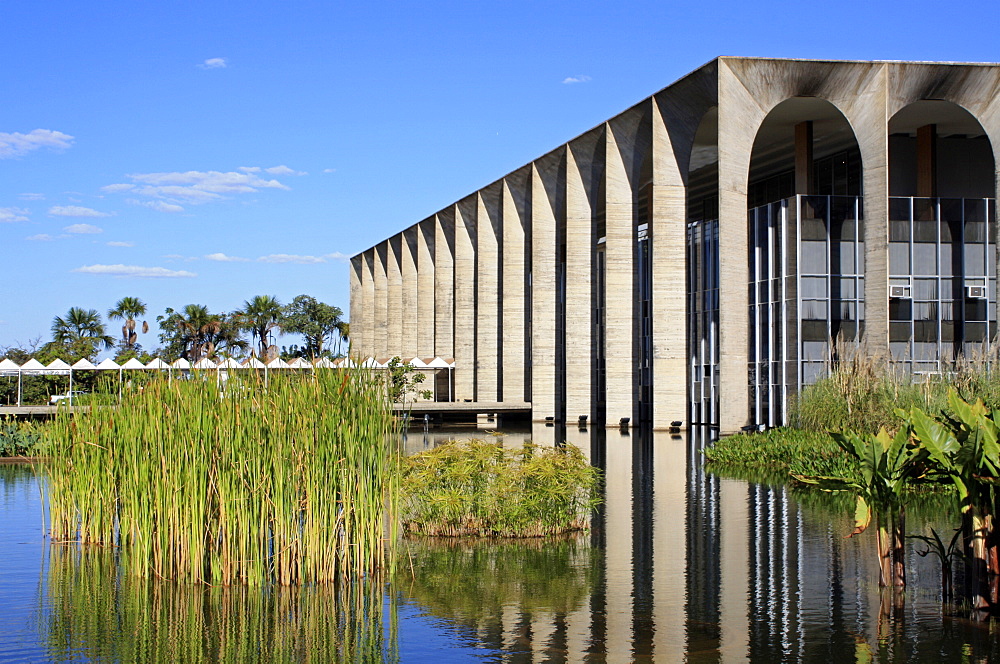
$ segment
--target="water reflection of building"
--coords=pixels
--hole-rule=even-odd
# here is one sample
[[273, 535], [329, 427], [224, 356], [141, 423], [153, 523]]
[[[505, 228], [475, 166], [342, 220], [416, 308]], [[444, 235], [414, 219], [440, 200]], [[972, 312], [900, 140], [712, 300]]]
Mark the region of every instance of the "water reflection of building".
[[[698, 429], [683, 437], [635, 430], [629, 433], [568, 428], [564, 437], [586, 450], [606, 474], [607, 498], [595, 524], [590, 557], [575, 549], [572, 565], [551, 567], [569, 575], [552, 583], [578, 588], [584, 565], [592, 576], [574, 604], [506, 603], [475, 629], [482, 645], [504, 652], [505, 661], [720, 662], [828, 661], [838, 655], [853, 657], [860, 641], [875, 648], [886, 635], [878, 632], [879, 599], [871, 538], [844, 539], [850, 528], [851, 503], [804, 505], [786, 487], [754, 484], [705, 473], [700, 450], [711, 431]], [[940, 624], [940, 606], [935, 604], [937, 571], [933, 563], [910, 553], [908, 563], [914, 590], [905, 629], [928, 630], [918, 619], [923, 610]], [[921, 634], [899, 633], [919, 643]]]
[[996, 141], [1000, 134], [1000, 66], [987, 64], [815, 61], [721, 57], [543, 156], [352, 258], [351, 315], [353, 348], [363, 355], [455, 358], [454, 391], [441, 391], [457, 401], [530, 403], [534, 420], [606, 422], [716, 424], [728, 433], [748, 424], [782, 423], [790, 394], [815, 380], [827, 357], [840, 355], [834, 340], [893, 358], [899, 369], [919, 375], [934, 374], [996, 335]]

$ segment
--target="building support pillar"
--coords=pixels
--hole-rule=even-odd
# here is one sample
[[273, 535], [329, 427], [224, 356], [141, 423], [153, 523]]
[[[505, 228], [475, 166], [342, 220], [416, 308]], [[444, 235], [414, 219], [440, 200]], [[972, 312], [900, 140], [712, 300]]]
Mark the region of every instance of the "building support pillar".
[[502, 186], [501, 212], [503, 232], [502, 319], [502, 349], [501, 358], [502, 393], [499, 400], [507, 402], [526, 402], [525, 385], [526, 368], [529, 360], [527, 351], [529, 342], [525, 319], [526, 307], [526, 273], [524, 213], [527, 208], [525, 201], [526, 188], [525, 173], [505, 177]]
[[388, 353], [388, 327], [389, 323], [388, 304], [388, 279], [389, 241], [385, 240], [375, 247], [374, 260], [374, 342], [371, 353], [375, 357], [385, 357]]
[[454, 306], [454, 260], [455, 236], [454, 209], [450, 208], [434, 216], [434, 254], [435, 258], [434, 287], [434, 339], [433, 354], [444, 359], [455, 359], [454, 338], [455, 313]]
[[401, 233], [401, 264], [402, 316], [396, 323], [402, 330], [401, 334], [400, 355], [404, 360], [409, 360], [418, 355], [418, 310], [419, 306], [417, 266], [417, 239], [418, 229], [415, 225]]
[[499, 306], [502, 297], [500, 276], [502, 268], [502, 257], [499, 251], [501, 185], [495, 185], [480, 191], [477, 197], [476, 230], [476, 256], [477, 270], [476, 275], [477, 306], [476, 329], [476, 392], [478, 401], [495, 402], [499, 400], [499, 369], [501, 312]]
[[365, 267], [363, 254], [358, 254], [350, 260], [350, 304], [349, 321], [351, 325], [351, 343], [361, 346], [365, 334], [362, 319], [365, 306], [363, 284]]
[[472, 196], [454, 206], [455, 222], [455, 326], [454, 336], [455, 356], [455, 401], [476, 400], [476, 290], [476, 228], [477, 196]]
[[436, 301], [435, 284], [436, 274], [434, 257], [435, 247], [435, 235], [434, 218], [421, 221], [417, 226], [417, 332], [416, 355], [422, 359], [432, 358], [435, 354], [435, 308]]
[[387, 272], [388, 291], [387, 314], [387, 357], [402, 356], [402, 347], [403, 287], [401, 266], [402, 262], [403, 239], [401, 233], [391, 237], [388, 241]]
[[557, 282], [556, 226], [557, 176], [563, 155], [559, 154], [557, 158], [544, 159], [531, 165], [530, 184], [531, 284], [531, 301], [532, 315], [531, 338], [532, 349], [531, 388], [532, 420], [539, 421], [558, 418], [556, 371], [556, 330]]

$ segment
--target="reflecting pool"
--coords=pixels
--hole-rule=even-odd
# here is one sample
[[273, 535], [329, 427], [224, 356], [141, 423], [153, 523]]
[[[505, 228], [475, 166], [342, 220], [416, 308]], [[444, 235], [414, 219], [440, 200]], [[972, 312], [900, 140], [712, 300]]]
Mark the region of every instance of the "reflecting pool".
[[[923, 544], [908, 544], [908, 589], [897, 599], [878, 590], [873, 533], [850, 538], [852, 502], [835, 495], [798, 492], [782, 486], [706, 474], [699, 452], [702, 432], [680, 435], [537, 426], [534, 430], [503, 432], [504, 445], [517, 446], [527, 438], [548, 446], [564, 439], [581, 447], [606, 476], [606, 501], [595, 517], [593, 531], [577, 537], [524, 541], [407, 540], [401, 547], [401, 572], [385, 588], [357, 587], [339, 593], [327, 588], [281, 589], [206, 588], [124, 578], [117, 573], [115, 552], [48, 544], [44, 535], [40, 482], [30, 466], [0, 466], [0, 661], [374, 661], [655, 662], [1000, 661], [1000, 637], [995, 626], [954, 617], [942, 606], [937, 561], [917, 555]], [[922, 534], [954, 528], [932, 503], [909, 510], [907, 533]], [[412, 453], [464, 432], [416, 429], [407, 434], [403, 445]]]

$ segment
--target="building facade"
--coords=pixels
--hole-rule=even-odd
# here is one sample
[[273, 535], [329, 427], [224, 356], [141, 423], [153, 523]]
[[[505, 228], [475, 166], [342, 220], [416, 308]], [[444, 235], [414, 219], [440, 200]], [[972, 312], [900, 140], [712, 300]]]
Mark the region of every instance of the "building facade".
[[777, 425], [785, 420], [789, 396], [818, 378], [830, 359], [852, 351], [890, 358], [898, 368], [919, 375], [946, 371], [955, 358], [981, 350], [996, 335], [996, 146], [1000, 145], [1000, 64], [810, 61], [721, 57], [549, 153], [351, 258], [351, 326], [355, 355], [454, 358], [453, 385], [439, 392], [459, 401], [531, 403], [532, 419], [617, 425], [650, 421], [655, 428], [709, 423], [727, 434], [748, 425]]

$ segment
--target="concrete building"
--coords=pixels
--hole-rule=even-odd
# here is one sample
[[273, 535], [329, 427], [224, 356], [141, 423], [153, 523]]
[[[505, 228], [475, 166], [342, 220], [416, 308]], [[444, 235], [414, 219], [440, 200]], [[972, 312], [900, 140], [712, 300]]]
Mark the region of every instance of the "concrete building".
[[995, 338], [997, 149], [1000, 144], [1000, 64], [809, 61], [720, 57], [613, 118], [351, 259], [351, 318], [354, 353], [364, 356], [454, 357], [453, 395], [459, 401], [530, 403], [534, 420], [607, 422], [713, 424], [726, 434], [747, 425], [782, 423], [790, 394], [816, 379], [828, 359], [848, 347], [891, 358], [900, 368], [918, 374], [944, 371], [955, 358]]

